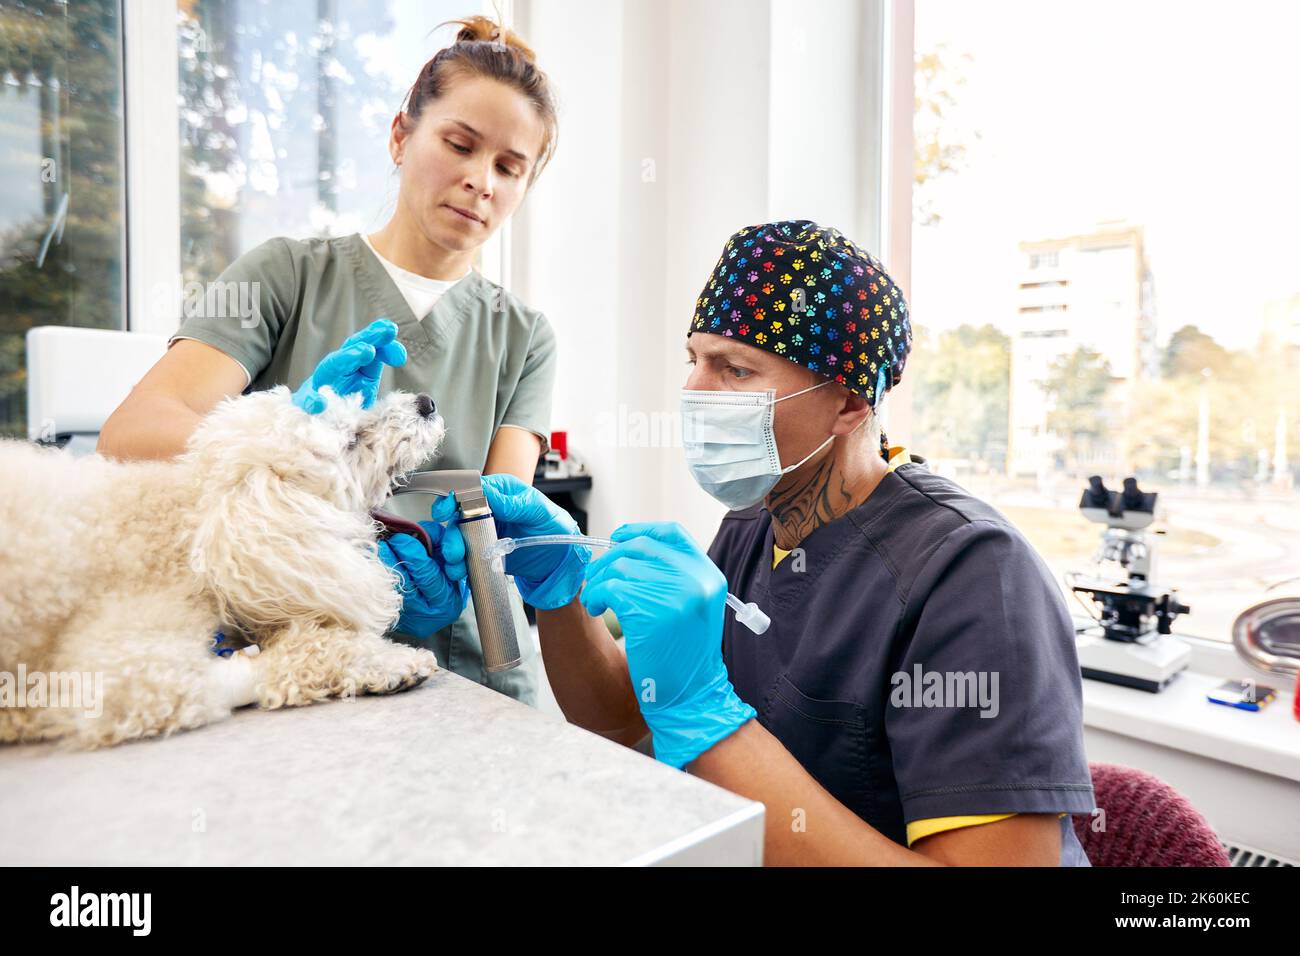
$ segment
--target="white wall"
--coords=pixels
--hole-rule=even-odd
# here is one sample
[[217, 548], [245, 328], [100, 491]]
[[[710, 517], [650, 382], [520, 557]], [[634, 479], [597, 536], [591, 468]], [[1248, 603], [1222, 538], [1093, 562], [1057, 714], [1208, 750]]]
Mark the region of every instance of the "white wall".
[[561, 345], [553, 427], [570, 431], [570, 446], [589, 461], [595, 482], [589, 505], [592, 533], [607, 533], [623, 521], [676, 519], [707, 545], [724, 510], [693, 484], [678, 444], [665, 448], [650, 425], [675, 421], [678, 392], [686, 378], [685, 336], [694, 303], [730, 235], [740, 227], [783, 218], [810, 218], [836, 227], [866, 246], [880, 249], [881, 119], [881, 3], [828, 0], [813, 6], [788, 0], [620, 0], [517, 0], [515, 20], [553, 82], [561, 101], [558, 153], [514, 219], [511, 285], [524, 301], [547, 312]]

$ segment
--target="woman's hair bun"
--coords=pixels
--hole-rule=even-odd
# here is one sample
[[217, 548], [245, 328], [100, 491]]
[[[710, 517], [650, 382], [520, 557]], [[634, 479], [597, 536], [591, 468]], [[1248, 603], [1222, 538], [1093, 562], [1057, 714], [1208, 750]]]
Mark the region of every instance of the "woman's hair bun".
[[459, 43], [470, 43], [475, 42], [496, 43], [515, 50], [529, 63], [535, 63], [535, 53], [517, 34], [485, 16], [477, 15], [447, 22], [461, 25], [454, 42]]
[[408, 94], [405, 105], [397, 119], [409, 133], [410, 124], [419, 120], [427, 104], [437, 100], [446, 94], [451, 83], [459, 77], [484, 78], [499, 82], [525, 96], [535, 109], [544, 127], [544, 135], [528, 181], [530, 185], [549, 161], [556, 144], [558, 132], [557, 112], [546, 74], [537, 66], [534, 52], [517, 34], [485, 16], [477, 15], [440, 23], [437, 29], [452, 25], [459, 27], [455, 41], [439, 50], [422, 68]]

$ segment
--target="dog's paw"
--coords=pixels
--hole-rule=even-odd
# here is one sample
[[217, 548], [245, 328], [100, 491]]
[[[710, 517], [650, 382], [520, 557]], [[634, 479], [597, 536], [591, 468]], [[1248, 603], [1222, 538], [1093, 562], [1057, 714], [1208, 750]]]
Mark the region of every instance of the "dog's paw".
[[346, 634], [333, 641], [327, 639], [309, 642], [275, 641], [264, 646], [261, 653], [252, 658], [255, 677], [254, 696], [261, 710], [302, 706], [330, 698], [353, 698], [361, 694], [388, 694], [414, 687], [428, 678], [438, 667], [436, 657], [429, 651], [387, 641], [379, 635], [367, 636]]
[[399, 644], [385, 642], [384, 646], [376, 649], [373, 655], [357, 662], [347, 676], [355, 685], [355, 693], [389, 694], [407, 690], [422, 683], [438, 669], [436, 656], [430, 651]]

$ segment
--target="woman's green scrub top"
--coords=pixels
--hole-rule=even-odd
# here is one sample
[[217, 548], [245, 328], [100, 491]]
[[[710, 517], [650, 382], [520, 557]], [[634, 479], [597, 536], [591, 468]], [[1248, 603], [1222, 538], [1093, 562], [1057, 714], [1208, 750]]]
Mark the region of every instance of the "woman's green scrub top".
[[[319, 361], [351, 334], [379, 317], [394, 320], [408, 357], [403, 367], [384, 367], [379, 394], [396, 389], [430, 394], [446, 424], [446, 436], [439, 452], [419, 469], [483, 469], [491, 442], [500, 426], [514, 426], [536, 433], [547, 450], [556, 359], [554, 335], [546, 318], [473, 270], [447, 290], [424, 319], [417, 320], [399, 289], [359, 234], [327, 239], [272, 238], [236, 259], [209, 288], [202, 308], [192, 308], [174, 337], [204, 341], [239, 362], [250, 378], [246, 393], [282, 384], [295, 388], [312, 373]], [[535, 704], [540, 663], [517, 592], [512, 591], [523, 662], [513, 670], [487, 674], [471, 606], [456, 623], [424, 640], [395, 631], [392, 638], [434, 650], [441, 666], [529, 704]], [[390, 500], [388, 509], [414, 519], [428, 519], [432, 498], [406, 494]], [[259, 309], [230, 307], [240, 303], [256, 303]]]

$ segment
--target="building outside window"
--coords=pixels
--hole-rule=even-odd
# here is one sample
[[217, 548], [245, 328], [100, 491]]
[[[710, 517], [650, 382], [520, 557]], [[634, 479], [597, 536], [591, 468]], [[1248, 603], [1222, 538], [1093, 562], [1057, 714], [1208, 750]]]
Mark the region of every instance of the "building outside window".
[[[1177, 626], [1186, 632], [1228, 641], [1236, 614], [1282, 587], [1300, 562], [1300, 503], [1294, 486], [1300, 418], [1300, 280], [1294, 264], [1294, 223], [1300, 219], [1300, 183], [1294, 173], [1300, 134], [1283, 91], [1300, 88], [1300, 66], [1288, 39], [1300, 33], [1300, 10], [1289, 5], [1249, 4], [1226, 21], [1211, 4], [1183, 5], [1179, 43], [1167, 43], [1168, 14], [1157, 5], [1008, 2], [993, 20], [980, 8], [951, 0], [926, 0], [916, 4], [916, 215], [913, 222], [911, 306], [919, 341], [908, 370], [913, 382], [914, 443], [937, 467], [993, 502], [1023, 529], [1057, 573], [1089, 569], [1102, 529], [1078, 515], [1078, 500], [1090, 474], [1101, 474], [1113, 488], [1129, 474], [1161, 498], [1160, 578], [1194, 608]], [[1205, 49], [1216, 49], [1214, 69], [1202, 66]]]

